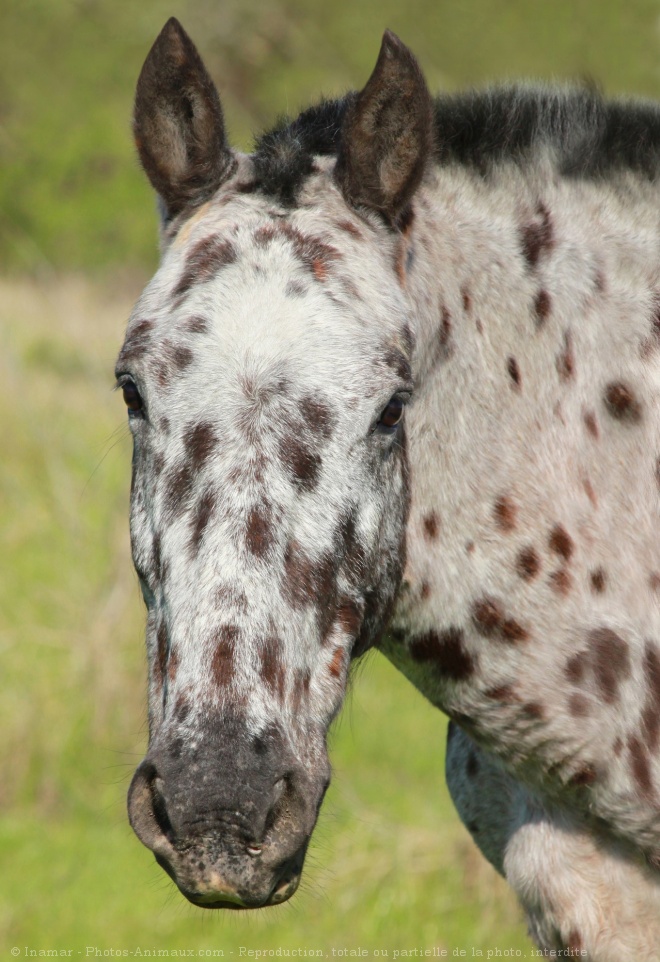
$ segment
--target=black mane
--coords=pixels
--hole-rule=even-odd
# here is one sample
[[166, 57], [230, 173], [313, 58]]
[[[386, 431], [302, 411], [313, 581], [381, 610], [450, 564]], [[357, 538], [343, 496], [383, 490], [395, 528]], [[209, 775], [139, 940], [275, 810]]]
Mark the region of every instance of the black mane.
[[[455, 163], [474, 168], [485, 174], [496, 163], [509, 160], [523, 165], [537, 150], [547, 147], [553, 152], [559, 171], [566, 176], [596, 178], [626, 169], [653, 180], [660, 172], [660, 107], [652, 102], [636, 101], [605, 101], [595, 90], [523, 86], [519, 85], [438, 97], [435, 102], [435, 157], [440, 165]], [[332, 155], [337, 153], [342, 122], [347, 106], [356, 95], [352, 92], [339, 100], [325, 101], [304, 111], [294, 120], [280, 119], [275, 127], [257, 139], [254, 156], [257, 179], [255, 186], [286, 204], [292, 204], [303, 181], [312, 170], [314, 155]]]

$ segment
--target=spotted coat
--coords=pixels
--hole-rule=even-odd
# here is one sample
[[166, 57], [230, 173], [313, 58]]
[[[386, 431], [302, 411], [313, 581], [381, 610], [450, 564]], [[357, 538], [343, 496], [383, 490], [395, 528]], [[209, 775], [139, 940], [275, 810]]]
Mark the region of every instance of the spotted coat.
[[450, 719], [447, 776], [457, 809], [481, 850], [516, 890], [541, 948], [582, 948], [590, 960], [655, 959], [660, 951], [660, 555], [656, 530], [660, 493], [660, 113], [653, 107], [605, 105], [590, 93], [517, 89], [432, 102], [412, 54], [389, 32], [365, 90], [309, 111], [262, 138], [252, 156], [229, 150], [218, 96], [191, 42], [176, 21], [170, 21], [152, 49], [137, 87], [135, 130], [142, 163], [160, 197], [164, 213], [162, 265], [136, 305], [116, 367], [135, 439], [131, 516], [132, 550], [148, 611], [150, 749], [132, 784], [128, 810], [135, 829], [191, 901], [204, 906], [253, 907], [291, 896], [329, 776], [324, 736], [341, 703], [351, 662], [375, 645]]

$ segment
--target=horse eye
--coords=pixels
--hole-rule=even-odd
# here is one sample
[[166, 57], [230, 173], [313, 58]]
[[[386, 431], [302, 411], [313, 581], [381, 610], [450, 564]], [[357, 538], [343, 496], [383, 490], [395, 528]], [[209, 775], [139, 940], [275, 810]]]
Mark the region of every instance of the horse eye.
[[141, 397], [135, 383], [131, 381], [126, 381], [121, 386], [124, 400], [129, 411], [141, 411], [143, 406]]
[[381, 413], [380, 418], [378, 422], [378, 426], [390, 429], [394, 428], [400, 422], [403, 415], [404, 403], [400, 397], [392, 397]]

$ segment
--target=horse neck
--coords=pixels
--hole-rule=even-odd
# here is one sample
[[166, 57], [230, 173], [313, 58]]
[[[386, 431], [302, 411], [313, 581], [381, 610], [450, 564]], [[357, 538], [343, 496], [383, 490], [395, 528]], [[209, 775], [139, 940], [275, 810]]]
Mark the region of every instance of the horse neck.
[[394, 618], [406, 632], [428, 629], [440, 611], [444, 620], [465, 619], [466, 591], [503, 579], [507, 535], [545, 543], [554, 524], [577, 525], [590, 478], [601, 472], [590, 436], [589, 416], [607, 417], [597, 386], [614, 379], [613, 356], [627, 379], [639, 360], [639, 345], [647, 338], [660, 280], [657, 255], [657, 184], [630, 176], [609, 182], [562, 178], [548, 161], [526, 169], [512, 163], [487, 177], [461, 167], [434, 170], [417, 197], [406, 280], [416, 332], [414, 367], [416, 390], [406, 423], [411, 495], [404, 581]]

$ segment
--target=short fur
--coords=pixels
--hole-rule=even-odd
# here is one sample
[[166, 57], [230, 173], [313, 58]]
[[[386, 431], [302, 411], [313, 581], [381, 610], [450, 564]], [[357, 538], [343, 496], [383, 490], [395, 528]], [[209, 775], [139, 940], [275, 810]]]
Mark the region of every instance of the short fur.
[[[282, 901], [294, 892], [329, 774], [325, 735], [342, 702], [351, 662], [375, 645], [450, 719], [446, 777], [457, 809], [484, 854], [510, 882], [526, 911], [532, 936], [544, 950], [583, 951], [590, 962], [653, 961], [660, 956], [660, 564], [660, 187], [656, 177], [660, 124], [656, 107], [604, 103], [594, 93], [514, 89], [431, 101], [412, 54], [387, 33], [374, 74], [360, 94], [312, 110], [263, 139], [253, 157], [231, 153], [184, 205], [168, 230], [161, 267], [136, 306], [116, 368], [128, 398], [135, 448], [131, 508], [132, 551], [148, 610], [150, 746], [130, 789], [129, 814], [135, 830], [195, 905], [251, 908]], [[207, 156], [219, 130], [176, 110], [178, 92], [161, 97], [158, 69], [136, 109], [146, 118], [143, 157], [158, 152], [174, 109], [181, 143], [202, 130], [197, 149]], [[198, 167], [191, 155], [180, 169], [145, 168], [158, 192], [178, 195]], [[178, 24], [156, 43], [166, 76], [183, 44]], [[212, 103], [206, 75], [195, 68], [194, 99]]]

